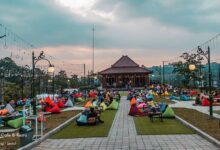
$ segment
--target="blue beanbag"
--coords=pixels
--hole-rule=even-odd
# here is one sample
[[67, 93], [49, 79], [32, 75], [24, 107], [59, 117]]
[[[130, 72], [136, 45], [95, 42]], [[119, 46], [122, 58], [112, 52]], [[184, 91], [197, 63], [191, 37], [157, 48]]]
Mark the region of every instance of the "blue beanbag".
[[81, 123], [87, 123], [87, 116], [85, 115], [80, 115], [80, 116], [77, 121]]
[[189, 97], [185, 95], [182, 95], [181, 98], [181, 100], [185, 101], [189, 101]]
[[154, 98], [152, 94], [148, 94], [147, 99], [149, 100], [153, 100], [153, 98]]
[[164, 112], [166, 108], [166, 104], [165, 103], [161, 103], [160, 106], [161, 113], [162, 112]]

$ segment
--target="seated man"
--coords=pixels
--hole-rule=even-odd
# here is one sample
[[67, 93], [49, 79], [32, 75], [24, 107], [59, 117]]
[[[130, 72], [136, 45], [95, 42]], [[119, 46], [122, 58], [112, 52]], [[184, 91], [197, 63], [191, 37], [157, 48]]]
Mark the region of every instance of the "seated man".
[[92, 106], [90, 109], [90, 111], [88, 115], [88, 124], [104, 123], [105, 122], [100, 119], [100, 113], [95, 112], [95, 110]]

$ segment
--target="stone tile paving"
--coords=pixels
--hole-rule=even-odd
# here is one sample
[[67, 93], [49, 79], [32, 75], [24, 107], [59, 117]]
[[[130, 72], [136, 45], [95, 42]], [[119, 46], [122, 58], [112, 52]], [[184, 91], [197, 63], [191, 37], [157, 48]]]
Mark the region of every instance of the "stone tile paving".
[[[192, 101], [184, 101], [172, 100], [176, 102], [175, 104], [170, 104], [171, 107], [176, 107], [176, 108], [180, 107], [194, 109], [201, 112], [209, 115], [209, 106], [196, 106], [192, 105], [196, 102]], [[220, 110], [220, 106], [213, 106], [213, 110]], [[220, 119], [220, 115], [215, 113], [213, 113], [213, 116]]]
[[136, 130], [134, 123], [133, 118], [127, 115], [130, 108], [129, 103], [126, 99], [126, 97], [122, 97], [120, 107], [117, 113], [108, 137], [98, 138], [87, 138], [65, 139], [48, 139], [33, 149], [36, 150], [60, 150], [58, 149], [67, 150], [125, 150], [171, 150], [169, 149], [178, 150], [189, 149], [196, 150], [194, 149], [209, 150], [215, 150], [219, 149], [214, 145], [196, 134], [188, 135], [137, 135]]

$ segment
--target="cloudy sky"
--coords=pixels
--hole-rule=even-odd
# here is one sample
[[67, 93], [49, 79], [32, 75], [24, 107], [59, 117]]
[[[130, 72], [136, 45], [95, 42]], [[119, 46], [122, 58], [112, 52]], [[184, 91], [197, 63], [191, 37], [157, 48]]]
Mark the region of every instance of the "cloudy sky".
[[[31, 43], [55, 57], [70, 63], [78, 63], [76, 64], [86, 63], [87, 67], [91, 69], [92, 59], [92, 26], [94, 23], [95, 29], [95, 71], [99, 71], [108, 67], [123, 55], [128, 55], [135, 61], [141, 65], [149, 66], [161, 64], [163, 60], [169, 60], [181, 54], [185, 51], [188, 51], [219, 33], [220, 25], [220, 0], [139, 0], [0, 0], [0, 23], [14, 31], [17, 34]], [[220, 56], [220, 52], [216, 51], [214, 56]]]

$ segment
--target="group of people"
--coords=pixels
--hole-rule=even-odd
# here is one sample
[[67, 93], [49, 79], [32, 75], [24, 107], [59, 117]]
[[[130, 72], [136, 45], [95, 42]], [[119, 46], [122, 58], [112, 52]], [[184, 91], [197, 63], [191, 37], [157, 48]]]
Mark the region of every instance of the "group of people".
[[96, 91], [92, 90], [89, 95], [92, 96], [92, 100], [87, 102], [87, 103], [85, 106], [86, 109], [82, 112], [80, 116], [76, 121], [77, 125], [94, 125], [100, 123], [104, 123], [103, 119], [102, 121], [101, 118], [101, 112], [103, 111], [109, 106], [113, 103], [113, 99], [117, 99], [119, 101], [121, 96], [120, 96], [119, 92], [109, 91], [111, 90], [105, 91]]

